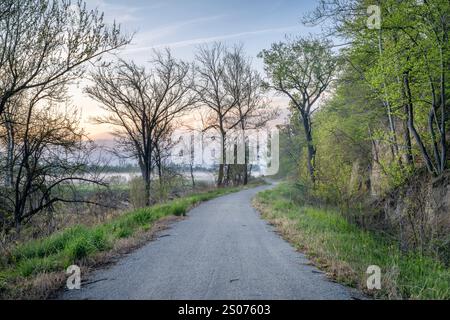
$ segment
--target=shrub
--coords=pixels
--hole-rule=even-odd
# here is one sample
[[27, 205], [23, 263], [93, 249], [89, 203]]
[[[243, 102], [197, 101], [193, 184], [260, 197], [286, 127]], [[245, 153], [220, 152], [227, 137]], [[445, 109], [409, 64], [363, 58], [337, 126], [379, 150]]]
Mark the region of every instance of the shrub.
[[134, 209], [137, 209], [145, 207], [147, 203], [146, 194], [145, 184], [142, 178], [140, 177], [134, 177], [130, 182], [130, 201]]
[[71, 260], [75, 261], [86, 257], [97, 250], [92, 240], [88, 237], [81, 237], [76, 239], [69, 244], [66, 249], [67, 256], [70, 257]]

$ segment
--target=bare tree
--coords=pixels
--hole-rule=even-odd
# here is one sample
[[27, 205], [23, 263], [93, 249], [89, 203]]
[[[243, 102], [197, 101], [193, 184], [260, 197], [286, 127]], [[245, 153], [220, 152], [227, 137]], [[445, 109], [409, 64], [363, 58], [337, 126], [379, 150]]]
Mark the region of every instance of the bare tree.
[[86, 8], [86, 4], [82, 1], [77, 1], [74, 5], [68, 0], [61, 1], [45, 0], [2, 0], [0, 6], [0, 116], [4, 112], [8, 101], [18, 94], [24, 91], [76, 79], [83, 73], [83, 64], [97, 60], [105, 53], [116, 49], [128, 43], [130, 39], [121, 35], [119, 27], [115, 25], [109, 26], [105, 25], [102, 14], [95, 10], [91, 11]]
[[196, 56], [196, 82], [195, 89], [199, 98], [199, 102], [209, 110], [205, 119], [205, 125], [204, 132], [213, 129], [217, 131], [221, 140], [221, 152], [217, 185], [222, 187], [224, 183], [226, 156], [226, 141], [228, 128], [226, 120], [230, 113], [236, 102], [230, 94], [226, 86], [226, 62], [227, 48], [221, 43], [214, 43], [213, 45], [200, 47]]
[[0, 220], [3, 228], [8, 232], [13, 226], [18, 230], [36, 215], [42, 212], [53, 212], [54, 205], [58, 203], [90, 203], [83, 200], [68, 196], [68, 191], [77, 183], [81, 182], [101, 184], [97, 176], [90, 176], [87, 171], [88, 157], [93, 146], [87, 141], [83, 131], [79, 129], [79, 125], [75, 110], [61, 110], [59, 105], [48, 100], [56, 92], [46, 93], [42, 90], [36, 90], [33, 95], [22, 97], [20, 101], [16, 101], [14, 106], [15, 110], [14, 117], [7, 116], [8, 125], [1, 128], [0, 150], [7, 148], [8, 158], [0, 162], [2, 175], [6, 182], [0, 191]]
[[238, 164], [241, 168], [243, 184], [247, 186], [249, 175], [249, 150], [247, 134], [248, 130], [261, 128], [266, 125], [268, 121], [272, 120], [278, 115], [277, 111], [270, 108], [270, 102], [264, 94], [262, 78], [257, 71], [253, 69], [252, 62], [250, 58], [246, 56], [242, 46], [236, 46], [226, 54], [226, 65], [225, 82], [226, 88], [235, 103], [229, 115], [226, 119], [229, 128], [235, 128], [239, 130], [240, 142], [243, 146], [237, 146], [237, 149], [243, 150], [242, 155], [244, 164]]
[[61, 108], [66, 99], [67, 86], [82, 75], [86, 63], [99, 61], [102, 55], [128, 43], [129, 38], [121, 35], [118, 25], [106, 26], [102, 14], [95, 10], [88, 11], [84, 2], [80, 1], [74, 4], [69, 1], [33, 0], [4, 0], [0, 4], [0, 160], [3, 185], [0, 195], [0, 220], [8, 231], [14, 224], [17, 229], [36, 215], [44, 211], [51, 212], [54, 205], [60, 202], [82, 202], [65, 196], [68, 187], [80, 181], [99, 183], [98, 179], [90, 178], [85, 171], [90, 148], [78, 123], [75, 110], [69, 111]]
[[276, 91], [290, 98], [292, 106], [297, 110], [300, 116], [300, 121], [303, 125], [307, 142], [308, 156], [307, 163], [311, 181], [315, 183], [315, 159], [316, 149], [313, 142], [312, 129], [312, 118], [313, 108], [315, 104], [329, 86], [332, 80], [337, 66], [336, 59], [330, 48], [331, 44], [327, 41], [322, 40], [311, 37], [291, 40], [285, 43], [277, 43], [272, 45], [271, 49], [262, 51], [259, 56], [264, 60], [266, 73], [269, 81], [265, 83], [265, 87]]
[[[272, 113], [268, 112], [261, 89], [261, 79], [257, 72], [252, 69], [251, 61], [245, 54], [243, 47], [239, 45], [232, 48], [227, 47], [221, 43], [216, 43], [211, 46], [200, 47], [197, 56], [196, 91], [199, 97], [199, 101], [209, 110], [205, 119], [204, 131], [212, 129], [218, 132], [221, 142], [221, 162], [219, 166], [218, 186], [223, 186], [229, 179], [225, 173], [225, 169], [230, 172], [230, 166], [225, 166], [226, 160], [226, 149], [228, 144], [228, 134], [240, 128], [242, 136], [248, 128], [260, 126], [267, 121]], [[245, 184], [248, 180], [248, 174], [244, 173]], [[248, 159], [246, 156], [245, 167], [247, 169]]]
[[96, 119], [97, 123], [112, 125], [115, 129], [114, 133], [117, 141], [122, 148], [123, 152], [137, 159], [141, 169], [142, 177], [146, 186], [146, 192], [147, 204], [150, 204], [151, 186], [151, 174], [154, 168], [154, 149], [158, 142], [161, 126], [170, 123], [173, 119], [195, 105], [196, 100], [191, 91], [193, 80], [190, 65], [181, 61], [176, 60], [168, 49], [164, 52], [155, 52], [154, 58], [151, 63], [151, 70], [138, 66], [134, 63], [121, 60], [117, 63], [101, 67], [93, 76], [94, 85], [86, 90], [89, 95], [100, 103], [108, 115]]

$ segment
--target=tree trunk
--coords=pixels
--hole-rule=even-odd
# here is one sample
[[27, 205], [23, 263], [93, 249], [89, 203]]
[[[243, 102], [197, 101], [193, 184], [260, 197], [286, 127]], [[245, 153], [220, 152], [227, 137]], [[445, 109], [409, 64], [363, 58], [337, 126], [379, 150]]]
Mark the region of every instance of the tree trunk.
[[158, 174], [160, 187], [164, 186], [163, 185], [163, 177], [162, 166], [161, 161], [159, 161], [157, 167], [158, 165]]
[[226, 173], [223, 183], [224, 187], [225, 186], [229, 185], [231, 180], [230, 175], [231, 170], [232, 166], [232, 164], [227, 164], [226, 167]]
[[[392, 136], [391, 146], [390, 146], [393, 159], [396, 159], [399, 152], [396, 128], [392, 113], [392, 107], [389, 101], [387, 92], [387, 88], [384, 71], [383, 69], [383, 84], [382, 82], [383, 87], [384, 99], [383, 103], [386, 109], [389, 124], [389, 128]], [[383, 45], [382, 29], [380, 29], [378, 35], [378, 44], [379, 54], [381, 58], [384, 50]], [[399, 163], [402, 168], [402, 162], [399, 156]]]
[[19, 219], [18, 220], [16, 216], [15, 220], [15, 224], [16, 234], [20, 234], [21, 230], [21, 223]]
[[150, 207], [151, 203], [150, 199], [151, 197], [151, 164], [147, 158], [142, 161], [143, 167], [141, 170], [142, 172], [142, 176], [145, 186], [145, 205]]
[[414, 120], [414, 113], [410, 86], [409, 83], [409, 74], [410, 73], [406, 72], [403, 77], [404, 77], [404, 82], [405, 90], [407, 97], [408, 125], [409, 129], [413, 135], [424, 159], [427, 168], [431, 174], [437, 174], [436, 169], [432, 161], [420, 136], [415, 127]]
[[313, 143], [312, 130], [310, 115], [309, 115], [305, 113], [301, 113], [301, 116], [304, 127], [306, 140], [307, 141], [308, 157], [307, 162], [308, 170], [310, 177], [312, 183], [315, 183], [315, 158], [316, 150]]
[[196, 187], [194, 174], [193, 165], [192, 163], [190, 166], [190, 172], [192, 183], [192, 184], [194, 191]]
[[148, 173], [146, 173], [146, 175], [144, 179], [145, 187], [145, 195], [146, 199], [145, 204], [146, 206], [150, 206], [151, 204], [150, 198], [151, 196], [151, 175]]
[[219, 171], [217, 185], [218, 187], [222, 187], [223, 186], [224, 172], [224, 164], [220, 164], [219, 167]]
[[243, 173], [243, 184], [246, 185], [248, 184], [248, 178], [249, 156], [249, 148], [247, 140], [246, 141], [245, 136], [243, 140], [244, 145], [244, 149], [245, 153], [244, 157], [245, 161], [243, 168], [244, 172]]
[[[410, 166], [414, 166], [414, 161], [412, 151], [412, 149], [411, 134], [409, 129], [408, 122], [406, 119], [404, 122], [404, 136], [406, 147], [406, 161], [409, 167]], [[407, 115], [408, 106], [405, 106], [404, 110]]]
[[219, 169], [217, 185], [218, 187], [222, 187], [224, 185], [224, 181], [226, 157], [226, 136], [225, 132], [222, 131], [221, 134], [221, 140], [222, 138], [221, 145], [221, 162], [219, 165]]
[[13, 187], [14, 175], [14, 137], [13, 126], [11, 123], [10, 119], [6, 119], [5, 124], [6, 129], [7, 133], [7, 151], [6, 166], [5, 187], [9, 188]]
[[[440, 49], [440, 68], [441, 73], [440, 77], [441, 105], [441, 121], [440, 125], [441, 141], [441, 155], [439, 173], [441, 174], [445, 171], [447, 164], [447, 147], [446, 126], [447, 116], [446, 87], [446, 83], [445, 73], [448, 66], [444, 61], [444, 54], [443, 49], [441, 44]], [[447, 33], [446, 31], [443, 36], [443, 44], [446, 44], [448, 40]], [[445, 25], [443, 30], [447, 30], [445, 27]]]
[[[246, 185], [248, 184], [248, 163], [244, 164], [244, 166], [243, 171], [244, 169], [243, 176], [243, 184]], [[247, 160], [246, 161], [247, 163]]]

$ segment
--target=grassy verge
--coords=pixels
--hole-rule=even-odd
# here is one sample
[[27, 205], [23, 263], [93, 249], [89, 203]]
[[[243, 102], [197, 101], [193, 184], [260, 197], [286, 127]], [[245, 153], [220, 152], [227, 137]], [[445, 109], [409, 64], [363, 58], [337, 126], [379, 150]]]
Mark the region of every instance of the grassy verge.
[[63, 231], [45, 238], [19, 245], [0, 260], [0, 299], [9, 299], [18, 298], [33, 299], [46, 298], [63, 284], [65, 279], [64, 270], [69, 266], [75, 264], [85, 267], [93, 266], [97, 264], [107, 262], [106, 254], [128, 251], [150, 239], [143, 235], [147, 233], [163, 218], [184, 216], [188, 210], [200, 203], [214, 198], [223, 195], [241, 190], [241, 188], [225, 188], [177, 199], [164, 204], [132, 211], [105, 223], [90, 227], [80, 225], [71, 227]]
[[[349, 223], [338, 213], [334, 211], [303, 206], [298, 199], [298, 191], [288, 184], [282, 184], [274, 189], [260, 193], [254, 200], [254, 204], [261, 212], [264, 218], [270, 221], [286, 239], [290, 242], [299, 250], [306, 253], [317, 266], [327, 271], [329, 276], [341, 283], [358, 288], [378, 298], [385, 299], [450, 299], [450, 269], [431, 258], [413, 252], [407, 253], [401, 252], [396, 244], [388, 241], [380, 236], [362, 230], [356, 226]], [[378, 291], [367, 292], [366, 287], [367, 277], [366, 272], [369, 265], [378, 265], [382, 271], [382, 288]]]

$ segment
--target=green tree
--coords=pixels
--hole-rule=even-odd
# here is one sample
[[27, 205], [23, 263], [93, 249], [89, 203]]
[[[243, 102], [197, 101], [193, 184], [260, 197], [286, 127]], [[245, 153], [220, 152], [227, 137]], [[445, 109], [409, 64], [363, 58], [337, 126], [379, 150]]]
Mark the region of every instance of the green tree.
[[308, 152], [307, 165], [311, 181], [315, 183], [315, 164], [316, 148], [313, 141], [312, 125], [312, 114], [316, 103], [329, 86], [333, 79], [337, 66], [337, 60], [336, 56], [331, 49], [331, 42], [318, 39], [318, 38], [309, 37], [290, 40], [284, 43], [277, 43], [272, 45], [271, 49], [262, 51], [258, 56], [264, 60], [265, 70], [268, 80], [264, 85], [267, 89], [271, 89], [278, 93], [289, 97], [293, 108], [296, 110], [304, 129]]
[[[432, 175], [439, 176], [448, 168], [448, 145], [447, 141], [448, 111], [448, 73], [449, 69], [448, 30], [448, 21], [450, 9], [450, 3], [445, 0], [428, 0], [420, 2], [413, 0], [396, 1], [388, 0], [373, 2], [363, 0], [331, 1], [321, 1], [316, 11], [311, 14], [306, 21], [314, 24], [322, 23], [326, 20], [331, 20], [332, 33], [347, 39], [349, 44], [346, 49], [346, 58], [350, 65], [361, 74], [361, 78], [369, 84], [374, 94], [384, 107], [389, 124], [381, 137], [390, 147], [393, 158], [403, 174], [407, 174], [415, 166], [425, 166]], [[367, 12], [368, 6], [373, 4], [380, 6], [381, 24], [379, 29], [370, 29], [367, 24], [368, 16]]]

